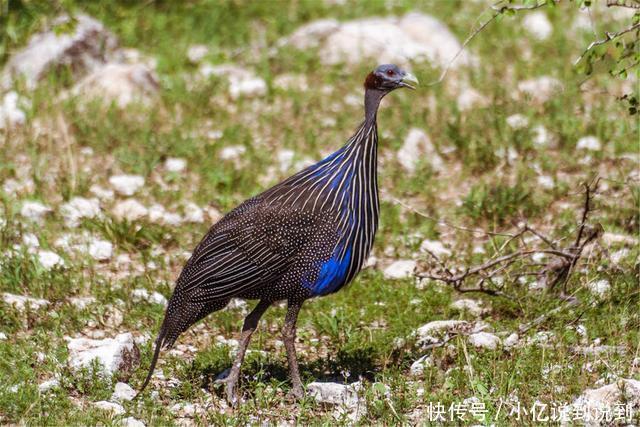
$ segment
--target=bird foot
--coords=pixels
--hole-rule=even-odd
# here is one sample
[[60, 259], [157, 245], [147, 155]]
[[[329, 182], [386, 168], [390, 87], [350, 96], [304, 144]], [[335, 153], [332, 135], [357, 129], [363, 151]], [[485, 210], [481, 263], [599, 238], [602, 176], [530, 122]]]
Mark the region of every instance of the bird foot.
[[235, 408], [238, 404], [240, 399], [237, 391], [237, 387], [238, 379], [230, 375], [224, 378], [219, 379], [215, 380], [215, 384], [221, 384], [225, 385], [225, 393], [227, 402], [230, 406]]

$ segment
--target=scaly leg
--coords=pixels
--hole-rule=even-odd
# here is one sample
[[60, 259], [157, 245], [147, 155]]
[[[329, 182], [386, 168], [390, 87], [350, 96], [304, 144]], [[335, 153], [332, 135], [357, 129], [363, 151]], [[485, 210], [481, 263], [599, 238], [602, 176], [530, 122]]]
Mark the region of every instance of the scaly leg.
[[296, 301], [288, 300], [288, 310], [285, 319], [284, 326], [282, 331], [284, 344], [286, 349], [292, 385], [292, 395], [296, 398], [302, 398], [304, 395], [304, 390], [300, 376], [295, 347], [296, 331], [296, 324], [298, 315], [302, 305], [302, 301]]
[[257, 326], [260, 319], [271, 303], [270, 301], [261, 300], [249, 315], [245, 318], [237, 354], [229, 375], [222, 382], [226, 383], [226, 389], [227, 401], [234, 406], [238, 403], [237, 388], [237, 384], [239, 379], [240, 369], [251, 337]]

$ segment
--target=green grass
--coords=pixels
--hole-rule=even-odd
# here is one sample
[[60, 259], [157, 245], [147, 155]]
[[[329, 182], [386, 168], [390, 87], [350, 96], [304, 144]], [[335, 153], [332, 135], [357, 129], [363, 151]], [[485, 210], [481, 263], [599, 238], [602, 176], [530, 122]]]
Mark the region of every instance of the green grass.
[[[21, 312], [0, 302], [0, 329], [8, 338], [0, 341], [0, 423], [36, 425], [117, 425], [122, 418], [91, 407], [91, 402], [109, 399], [117, 379], [139, 387], [151, 358], [153, 339], [141, 346], [142, 364], [129, 378], [106, 378], [91, 370], [73, 374], [67, 366], [66, 336], [75, 337], [99, 328], [111, 336], [126, 331], [154, 336], [164, 315], [162, 306], [132, 301], [131, 292], [139, 287], [169, 296], [185, 257], [207, 231], [209, 222], [168, 227], [141, 221], [130, 223], [107, 216], [67, 228], [57, 210], [38, 226], [19, 216], [22, 200], [39, 200], [55, 208], [76, 196], [89, 197], [92, 183], [107, 187], [111, 174], [128, 173], [144, 175], [147, 185], [136, 197], [147, 206], [157, 202], [177, 213], [187, 201], [225, 211], [293, 171], [269, 173], [278, 150], [291, 148], [299, 159], [317, 159], [344, 143], [359, 123], [362, 108], [344, 103], [346, 94], [361, 96], [362, 79], [375, 64], [364, 63], [353, 69], [322, 65], [313, 51], [250, 49], [263, 42], [270, 46], [305, 22], [330, 17], [343, 20], [419, 10], [442, 19], [462, 41], [484, 7], [474, 2], [387, 2], [380, 0], [332, 6], [319, 1], [277, 2], [211, 1], [177, 2], [21, 2], [0, 18], [0, 64], [62, 10], [89, 13], [113, 31], [124, 47], [136, 48], [157, 60], [161, 97], [152, 109], [133, 107], [123, 110], [57, 98], [73, 81], [69, 73], [52, 74], [31, 94], [18, 85], [17, 90], [31, 100], [27, 126], [0, 135], [0, 181], [32, 179], [34, 191], [16, 194], [0, 191], [0, 254], [5, 254], [29, 232], [38, 235], [42, 249], [52, 248], [64, 258], [66, 268], [45, 271], [24, 247], [0, 260], [0, 290], [50, 300], [48, 309]], [[493, 256], [493, 242], [437, 224], [394, 203], [387, 194], [404, 200], [422, 211], [453, 224], [503, 230], [524, 219], [560, 239], [573, 231], [581, 204], [580, 186], [596, 175], [603, 177], [592, 218], [609, 232], [639, 235], [638, 123], [625, 104], [602, 91], [615, 91], [623, 82], [600, 72], [591, 78], [594, 89], [579, 90], [583, 77], [571, 64], [590, 39], [571, 30], [576, 5], [569, 4], [548, 12], [555, 31], [548, 41], [529, 40], [514, 16], [488, 26], [469, 46], [480, 62], [476, 68], [449, 76], [444, 84], [390, 94], [379, 114], [381, 215], [374, 253], [385, 264], [394, 259], [417, 257], [421, 239], [442, 239], [454, 248], [454, 261], [460, 266]], [[640, 337], [638, 245], [616, 266], [600, 255], [589, 259], [573, 273], [567, 289], [580, 299], [579, 305], [556, 314], [521, 338], [526, 340], [545, 330], [554, 334], [553, 349], [533, 344], [509, 350], [477, 350], [461, 337], [430, 351], [435, 364], [417, 378], [409, 375], [409, 366], [425, 352], [417, 347], [411, 332], [432, 319], [474, 319], [449, 308], [460, 295], [447, 286], [431, 282], [419, 289], [413, 280], [385, 280], [380, 269], [365, 269], [348, 288], [328, 297], [307, 302], [300, 315], [297, 343], [304, 380], [364, 381], [365, 413], [359, 424], [427, 423], [428, 403], [448, 405], [476, 396], [488, 410], [484, 424], [518, 425], [499, 405], [515, 395], [528, 408], [535, 402], [570, 402], [602, 378], [607, 385], [614, 376], [640, 379], [640, 371], [631, 362], [638, 357]], [[154, 426], [180, 424], [172, 407], [181, 401], [210, 406], [194, 416], [197, 424], [238, 425], [284, 422], [318, 425], [351, 424], [350, 420], [308, 397], [294, 405], [284, 398], [290, 387], [283, 347], [277, 344], [285, 308], [270, 308], [252, 342], [250, 353], [244, 365], [241, 389], [247, 402], [233, 412], [222, 403], [222, 391], [213, 381], [231, 362], [228, 347], [217, 345], [214, 337], [237, 338], [244, 317], [239, 309], [214, 313], [177, 342], [197, 347], [195, 354], [162, 354], [160, 368], [176, 386], [151, 386], [140, 402], [124, 403], [127, 414]], [[208, 45], [210, 63], [235, 62], [256, 72], [269, 84], [267, 96], [258, 100], [229, 100], [225, 82], [213, 78], [189, 91], [189, 81], [198, 68], [187, 61], [186, 50], [195, 42]], [[506, 283], [514, 299], [474, 295], [492, 309], [482, 318], [498, 333], [509, 333], [561, 304], [556, 293], [532, 293], [518, 283]], [[413, 177], [403, 172], [393, 156], [412, 127], [424, 128], [445, 161], [446, 171], [438, 172], [422, 161]], [[116, 254], [108, 264], [54, 246], [59, 237], [84, 233], [113, 242]], [[551, 75], [563, 82], [564, 90], [542, 106], [514, 96], [517, 81]], [[585, 326], [588, 341], [624, 347], [627, 352], [604, 357], [575, 355], [570, 348], [582, 342], [574, 326]], [[489, 100], [487, 106], [463, 112], [458, 110], [454, 85], [464, 77]], [[285, 72], [305, 75], [309, 91], [283, 91], [272, 86], [275, 77]], [[188, 161], [187, 172], [167, 175], [160, 168], [167, 157], [181, 157]], [[607, 297], [599, 300], [586, 289], [587, 282], [607, 278], [613, 288]], [[588, 154], [575, 149], [579, 137], [596, 135], [605, 149]], [[223, 147], [246, 146], [240, 167], [218, 158]], [[424, 83], [436, 80], [440, 72], [427, 64], [413, 64], [412, 70]], [[543, 125], [554, 138], [547, 148], [535, 146], [531, 127]], [[67, 302], [71, 296], [95, 296], [97, 304], [81, 311]], [[515, 113], [529, 118], [529, 128], [511, 130], [504, 119]], [[59, 376], [60, 388], [39, 394], [38, 383]], [[551, 191], [540, 187], [536, 180], [539, 173], [553, 177], [558, 184]], [[108, 327], [113, 309], [123, 312], [122, 325]], [[67, 144], [61, 136], [60, 122], [65, 124], [72, 139]], [[116, 265], [115, 256], [129, 254], [130, 265]], [[204, 136], [212, 129], [223, 133], [216, 141]], [[485, 255], [471, 253], [475, 244], [485, 248]], [[333, 126], [321, 126], [325, 118], [336, 119]], [[514, 161], [507, 158], [508, 148], [518, 153]], [[81, 148], [92, 148], [92, 155], [81, 154]]]

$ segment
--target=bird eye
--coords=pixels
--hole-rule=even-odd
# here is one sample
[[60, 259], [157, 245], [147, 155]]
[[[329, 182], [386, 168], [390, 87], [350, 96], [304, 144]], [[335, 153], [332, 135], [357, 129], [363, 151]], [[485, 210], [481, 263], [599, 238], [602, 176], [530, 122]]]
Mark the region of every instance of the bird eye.
[[394, 71], [393, 70], [389, 70], [385, 73], [389, 76], [393, 76], [394, 75]]

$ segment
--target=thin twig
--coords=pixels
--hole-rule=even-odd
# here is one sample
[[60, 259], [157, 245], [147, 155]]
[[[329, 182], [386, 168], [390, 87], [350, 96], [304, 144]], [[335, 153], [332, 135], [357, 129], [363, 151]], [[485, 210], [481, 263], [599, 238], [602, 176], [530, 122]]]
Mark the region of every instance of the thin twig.
[[547, 1], [546, 0], [542, 2], [534, 5], [527, 6], [523, 5], [507, 5], [497, 6], [503, 3], [501, 0], [484, 11], [482, 13], [479, 17], [483, 15], [486, 11], [491, 10], [496, 12], [486, 21], [477, 28], [468, 34], [468, 35], [455, 55], [450, 59], [437, 80], [431, 82], [426, 85], [428, 87], [441, 83], [449, 72], [453, 64], [466, 48], [469, 43], [483, 30], [500, 15], [507, 11], [531, 10], [539, 8], [546, 5]]
[[619, 37], [632, 31], [640, 29], [640, 22], [630, 26], [623, 30], [616, 32], [605, 32], [606, 38], [594, 41], [587, 47], [577, 59], [574, 63], [574, 66], [578, 64], [584, 57], [588, 53], [594, 48], [600, 45], [605, 44]]

